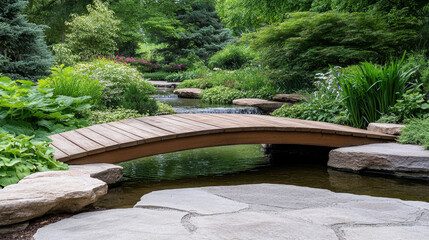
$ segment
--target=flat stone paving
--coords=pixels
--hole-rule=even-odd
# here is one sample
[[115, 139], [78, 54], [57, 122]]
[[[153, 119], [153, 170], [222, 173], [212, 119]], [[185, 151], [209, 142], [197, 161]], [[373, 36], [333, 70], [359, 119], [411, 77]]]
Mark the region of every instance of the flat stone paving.
[[327, 190], [276, 184], [255, 184], [247, 185], [197, 188], [156, 191], [143, 196], [134, 208], [109, 210], [79, 214], [39, 229], [34, 236], [35, 240], [64, 239], [180, 239], [208, 239], [212, 240], [223, 239], [259, 239], [338, 240], [417, 240], [429, 240], [429, 203], [331, 192]]

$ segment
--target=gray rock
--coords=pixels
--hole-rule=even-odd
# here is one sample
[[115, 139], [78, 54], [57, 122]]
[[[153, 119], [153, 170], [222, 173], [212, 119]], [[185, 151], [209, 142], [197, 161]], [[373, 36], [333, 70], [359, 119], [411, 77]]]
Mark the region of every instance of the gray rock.
[[401, 128], [405, 127], [405, 125], [398, 124], [380, 123], [370, 123], [368, 126], [367, 130], [375, 132], [378, 132], [386, 134], [395, 135], [400, 135], [402, 132]]
[[210, 239], [253, 239], [258, 240], [262, 239], [266, 240], [293, 239], [331, 240], [336, 240], [338, 239], [334, 231], [327, 227], [313, 224], [297, 219], [280, 217], [273, 215], [263, 213], [249, 212], [240, 212], [240, 213], [225, 215], [217, 215], [197, 217], [192, 218], [190, 222], [196, 227], [195, 235], [203, 237], [206, 236]]
[[38, 240], [62, 239], [182, 239], [200, 240], [243, 239], [249, 240], [270, 239], [310, 240], [319, 239], [350, 239], [357, 240], [380, 239], [427, 239], [429, 226], [429, 218], [425, 217], [429, 212], [429, 203], [331, 192], [327, 190], [274, 184], [249, 185], [180, 189], [157, 191], [143, 196], [141, 201], [133, 209], [122, 209], [83, 213], [44, 227], [38, 230], [34, 237]]
[[381, 226], [379, 227], [363, 227], [347, 228], [341, 229], [344, 233], [346, 240], [368, 240], [372, 239], [381, 240], [429, 240], [429, 226]]
[[30, 222], [22, 222], [24, 223], [19, 223], [5, 226], [1, 226], [0, 229], [0, 236], [4, 234], [13, 233], [11, 232], [16, 232], [24, 230], [28, 227], [29, 223]]
[[123, 168], [120, 166], [112, 164], [102, 163], [97, 163], [99, 164], [94, 164], [74, 165], [70, 165], [69, 170], [70, 171], [77, 171], [86, 173], [90, 174], [91, 177], [98, 179], [105, 182], [110, 185], [122, 181], [123, 175]]
[[262, 99], [254, 98], [243, 98], [241, 99], [237, 99], [233, 100], [233, 104], [235, 105], [248, 106], [257, 107], [266, 112], [272, 112], [277, 109], [281, 107], [283, 105], [288, 103], [283, 102], [271, 101]]
[[181, 224], [181, 220], [185, 213], [176, 211], [161, 211], [146, 209], [131, 208], [133, 209], [118, 209], [95, 212], [82, 213], [49, 225], [39, 229], [33, 237], [37, 240], [77, 240], [75, 239], [83, 240], [87, 239], [89, 240], [102, 239], [106, 240], [110, 239], [114, 240], [123, 239], [129, 240], [134, 239], [150, 240], [157, 239], [167, 240], [174, 239], [190, 239], [191, 235]]
[[34, 173], [24, 178], [25, 179], [33, 179], [42, 177], [44, 178], [48, 177], [71, 176], [79, 177], [80, 176], [85, 176], [90, 175], [89, 176], [100, 180], [110, 185], [121, 181], [123, 177], [123, 168], [120, 166], [112, 164], [100, 163], [96, 164], [71, 165], [70, 164], [69, 170], [65, 171], [58, 171], [40, 172]]
[[180, 84], [179, 82], [175, 82], [159, 81], [148, 81], [146, 82], [152, 83], [155, 87], [168, 88], [175, 88]]
[[233, 212], [247, 208], [248, 204], [233, 201], [225, 198], [214, 195], [200, 189], [177, 189], [173, 190], [165, 190], [152, 192], [143, 196], [139, 202], [134, 207], [146, 208], [150, 207], [167, 208], [184, 211], [193, 212], [200, 214], [215, 214]]
[[197, 88], [183, 88], [179, 89], [175, 89], [173, 93], [178, 95], [181, 98], [199, 98], [202, 90]]
[[383, 143], [379, 144], [372, 144], [359, 146], [340, 148], [330, 151], [328, 165], [330, 167], [341, 169], [347, 169], [355, 171], [368, 170], [383, 171], [387, 171], [400, 176], [428, 178], [429, 176], [429, 151], [425, 150], [422, 146], [391, 143]]
[[8, 186], [0, 190], [0, 226], [22, 222], [48, 213], [57, 212], [75, 212], [96, 201], [98, 198], [107, 193], [107, 184], [97, 179], [92, 178], [87, 174], [75, 172], [61, 171], [54, 171], [50, 172], [41, 172], [22, 179], [19, 183]]
[[292, 103], [296, 103], [300, 102], [304, 100], [309, 100], [309, 98], [303, 95], [299, 94], [277, 94], [273, 97], [273, 101], [285, 102]]

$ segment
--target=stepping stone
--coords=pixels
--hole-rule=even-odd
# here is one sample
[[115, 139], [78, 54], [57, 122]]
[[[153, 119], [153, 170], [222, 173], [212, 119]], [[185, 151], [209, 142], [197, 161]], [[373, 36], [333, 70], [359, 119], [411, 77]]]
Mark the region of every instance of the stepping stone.
[[202, 90], [198, 88], [180, 88], [182, 89], [177, 89], [172, 93], [176, 94], [181, 98], [199, 98]]
[[330, 167], [355, 171], [362, 171], [367, 170], [393, 173], [395, 175], [400, 176], [424, 178], [429, 178], [429, 150], [424, 150], [423, 146], [405, 144], [391, 143], [383, 143], [379, 144], [372, 144], [334, 149], [330, 152], [329, 157], [328, 166]]
[[267, 100], [255, 98], [244, 98], [240, 99], [237, 99], [233, 100], [233, 104], [235, 105], [248, 106], [257, 107], [264, 111], [265, 112], [272, 112], [285, 104], [288, 104], [285, 102], [280, 102]]
[[175, 88], [180, 84], [179, 82], [175, 82], [159, 81], [148, 81], [147, 82], [151, 83], [156, 87], [171, 88]]
[[273, 101], [285, 102], [292, 103], [297, 103], [305, 100], [309, 100], [309, 98], [303, 95], [299, 94], [277, 94], [273, 97]]

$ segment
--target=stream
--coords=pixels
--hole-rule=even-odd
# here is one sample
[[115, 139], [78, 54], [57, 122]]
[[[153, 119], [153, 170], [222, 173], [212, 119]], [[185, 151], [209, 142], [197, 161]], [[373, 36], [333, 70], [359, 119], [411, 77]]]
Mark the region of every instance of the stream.
[[[328, 155], [309, 160], [285, 154], [269, 154], [259, 145], [239, 145], [203, 148], [153, 156], [120, 163], [124, 170], [125, 181], [109, 189], [108, 194], [101, 198], [94, 206], [104, 208], [124, 208], [133, 207], [139, 200], [141, 196], [153, 191], [168, 189], [213, 186], [265, 183], [284, 184], [326, 189], [336, 192], [349, 193], [429, 202], [429, 182], [424, 180], [400, 178], [388, 175], [370, 174], [359, 174], [339, 171], [327, 168], [326, 163], [328, 159]], [[219, 105], [203, 103], [198, 99], [183, 99], [173, 95], [171, 89], [160, 89], [159, 94], [153, 97], [160, 101], [171, 105], [179, 113], [222, 113], [263, 114], [257, 108], [228, 105]]]

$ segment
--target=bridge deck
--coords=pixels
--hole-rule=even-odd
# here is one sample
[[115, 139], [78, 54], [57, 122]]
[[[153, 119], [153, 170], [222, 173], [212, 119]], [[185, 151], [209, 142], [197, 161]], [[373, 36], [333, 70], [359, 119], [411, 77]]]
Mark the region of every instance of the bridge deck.
[[49, 136], [53, 141], [51, 145], [57, 150], [54, 155], [57, 160], [72, 164], [95, 163], [115, 163], [152, 155], [202, 147], [216, 146], [236, 144], [255, 144], [259, 143], [276, 144], [296, 144], [335, 147], [351, 146], [372, 143], [394, 141], [394, 136], [328, 123], [259, 115], [227, 114], [177, 114], [173, 115], [158, 116], [130, 119], [87, 127]]

